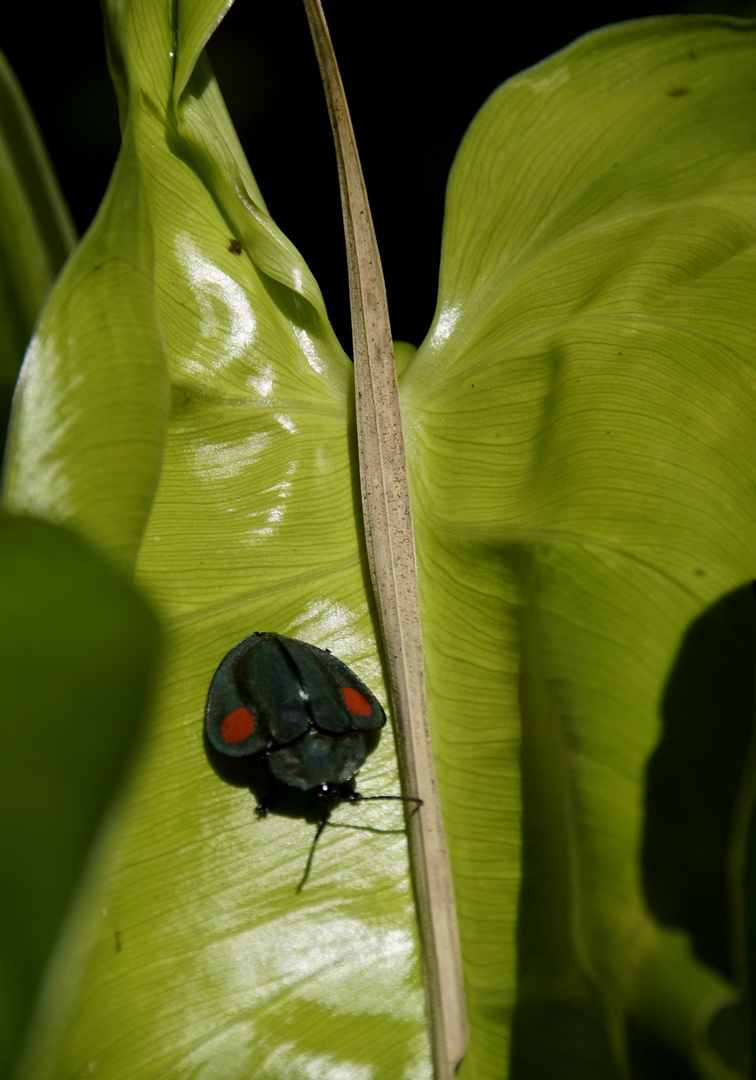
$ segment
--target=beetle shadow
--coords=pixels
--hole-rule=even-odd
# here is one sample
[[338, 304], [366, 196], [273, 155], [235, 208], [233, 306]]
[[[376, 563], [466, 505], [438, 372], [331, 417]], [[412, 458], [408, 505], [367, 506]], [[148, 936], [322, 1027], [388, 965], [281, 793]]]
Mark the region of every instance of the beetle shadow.
[[217, 776], [226, 783], [236, 788], [246, 788], [255, 801], [255, 807], [265, 804], [271, 813], [279, 814], [286, 817], [303, 819], [314, 825], [322, 820], [322, 812], [311, 793], [275, 783], [265, 768], [261, 755], [233, 758], [220, 753], [212, 747], [205, 731], [203, 742], [207, 759]]
[[[357, 825], [344, 822], [333, 822], [330, 817], [330, 809], [325, 819], [321, 818], [317, 831], [312, 841], [304, 871], [296, 890], [297, 895], [302, 892], [311, 872], [318, 841], [323, 831], [327, 828], [344, 829], [383, 835], [400, 835], [405, 833], [406, 829], [383, 829], [367, 825]], [[417, 812], [420, 807], [415, 807], [411, 813]]]
[[[397, 828], [379, 828], [375, 826], [364, 825], [360, 825], [339, 821], [333, 821], [329, 819], [326, 827], [330, 829], [340, 829], [364, 832], [382, 836], [391, 835], [402, 835], [406, 833], [405, 827]], [[415, 810], [410, 812], [416, 812]]]
[[[259, 754], [236, 758], [219, 753], [211, 744], [205, 730], [203, 740], [206, 757], [213, 770], [220, 779], [234, 787], [246, 788], [254, 798], [256, 806], [266, 805], [270, 813], [286, 817], [304, 820], [311, 824], [320, 825], [323, 820], [323, 807], [316, 799], [312, 791], [306, 791], [281, 784], [271, 777], [264, 765], [263, 756]], [[380, 732], [364, 732], [369, 757], [379, 741]]]
[[[295, 890], [297, 894], [301, 893], [310, 876], [318, 841], [325, 828], [341, 828], [380, 834], [396, 835], [403, 833], [404, 829], [381, 829], [373, 826], [331, 821], [331, 812], [337, 804], [325, 805], [317, 800], [313, 792], [301, 790], [277, 783], [268, 773], [265, 767], [263, 755], [234, 758], [220, 753], [212, 746], [205, 730], [203, 739], [206, 756], [211, 766], [220, 779], [234, 787], [246, 788], [255, 799], [257, 807], [264, 804], [271, 813], [303, 820], [315, 826], [315, 830], [302, 875]], [[369, 755], [378, 743], [380, 732], [364, 732]], [[343, 803], [362, 806], [362, 800], [343, 799]], [[365, 796], [365, 802], [383, 798], [383, 796]], [[386, 796], [390, 799], [402, 797]], [[354, 790], [352, 781], [348, 784]]]

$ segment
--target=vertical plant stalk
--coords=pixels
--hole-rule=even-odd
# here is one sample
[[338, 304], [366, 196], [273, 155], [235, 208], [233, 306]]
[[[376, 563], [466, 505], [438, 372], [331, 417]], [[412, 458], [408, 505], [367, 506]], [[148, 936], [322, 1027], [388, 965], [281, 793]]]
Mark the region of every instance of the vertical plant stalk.
[[383, 276], [365, 186], [344, 91], [320, 0], [304, 0], [327, 100], [336, 149], [348, 259], [355, 377], [357, 428], [364, 523], [372, 581], [387, 655], [403, 792], [423, 799], [422, 807], [408, 816], [409, 843], [421, 932], [426, 1000], [436, 1080], [449, 1080], [463, 1055], [467, 1037], [460, 948], [451, 872], [428, 727], [414, 539], [397, 383]]

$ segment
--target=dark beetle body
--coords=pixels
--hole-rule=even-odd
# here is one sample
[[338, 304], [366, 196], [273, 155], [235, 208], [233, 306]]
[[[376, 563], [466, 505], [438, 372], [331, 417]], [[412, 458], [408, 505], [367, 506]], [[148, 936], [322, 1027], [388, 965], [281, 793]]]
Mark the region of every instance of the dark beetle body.
[[[207, 703], [205, 724], [209, 743], [220, 753], [234, 758], [260, 755], [272, 777], [280, 784], [315, 793], [330, 802], [349, 797], [344, 788], [363, 764], [368, 751], [364, 733], [377, 732], [387, 723], [382, 706], [363, 682], [343, 663], [328, 652], [298, 640], [271, 633], [254, 633], [238, 644], [223, 659], [212, 680]], [[264, 814], [267, 808], [265, 801], [257, 809]]]

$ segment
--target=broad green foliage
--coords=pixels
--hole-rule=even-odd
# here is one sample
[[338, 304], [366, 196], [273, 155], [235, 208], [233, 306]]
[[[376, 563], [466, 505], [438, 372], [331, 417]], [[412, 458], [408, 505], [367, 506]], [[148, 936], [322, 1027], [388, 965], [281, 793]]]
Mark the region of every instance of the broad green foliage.
[[[512, 1009], [512, 925], [520, 919], [514, 1075], [623, 1075], [608, 1059], [622, 1056], [626, 1012], [652, 1023], [661, 1015], [659, 977], [651, 1010], [645, 972], [664, 953], [666, 1036], [693, 1058], [708, 1008], [727, 994], [713, 974], [694, 963], [683, 940], [661, 933], [648, 914], [649, 892], [665, 894], [656, 914], [693, 932], [696, 949], [730, 975], [723, 898], [726, 831], [690, 827], [731, 813], [751, 721], [753, 634], [742, 634], [736, 609], [719, 609], [719, 632], [685, 654], [684, 631], [753, 577], [756, 534], [756, 328], [751, 313], [756, 271], [756, 56], [753, 26], [708, 19], [646, 21], [601, 32], [507, 83], [488, 102], [467, 134], [450, 180], [439, 304], [431, 333], [403, 377], [434, 719], [460, 905], [473, 1023], [479, 1026], [463, 1076], [491, 1075], [502, 1045], [486, 1008]], [[713, 778], [711, 784], [675, 781], [674, 753], [647, 776], [648, 759], [661, 739], [690, 742], [687, 766]], [[681, 844], [709, 873], [687, 876], [694, 898], [680, 900]], [[686, 664], [688, 695], [672, 680], [680, 664]], [[737, 709], [725, 690], [739, 666]], [[716, 949], [700, 939], [706, 923], [715, 923]], [[714, 783], [719, 755], [729, 755], [725, 780]], [[674, 844], [664, 833], [666, 814], [679, 826]], [[660, 808], [657, 787], [677, 785]], [[479, 880], [484, 857], [488, 859], [488, 889]]]
[[0, 516], [0, 697], [3, 717], [0, 798], [0, 863], [3, 868], [3, 917], [0, 930], [0, 1074], [8, 1077], [12, 1056], [27, 1024], [37, 985], [93, 839], [97, 823], [133, 757], [132, 750], [139, 736], [150, 677], [157, 667], [158, 632], [155, 618], [129, 582], [67, 530], [42, 521], [4, 514]]
[[[419, 1078], [427, 1074], [427, 1041], [401, 808], [389, 803], [340, 811], [334, 826], [322, 840], [307, 889], [296, 895], [314, 832], [314, 822], [280, 815], [259, 822], [250, 792], [228, 785], [210, 768], [201, 737], [204, 701], [213, 671], [230, 646], [255, 629], [278, 630], [332, 649], [386, 701], [362, 561], [350, 405], [352, 370], [325, 318], [318, 288], [295, 249], [272, 223], [239, 149], [205, 59], [192, 72], [157, 6], [150, 1], [109, 10], [110, 52], [119, 93], [125, 145], [102, 211], [59, 282], [29, 353], [8, 470], [7, 500], [73, 523], [122, 563], [135, 562], [138, 579], [166, 619], [169, 640], [164, 675], [139, 773], [108, 834], [55, 971], [63, 989], [40, 1020], [26, 1074], [55, 1077], [96, 1064], [102, 1075], [134, 1079], [201, 1071], [211, 1062], [230, 1075], [268, 1077], [348, 1060], [358, 1069]], [[390, 734], [363, 770], [362, 790], [381, 794], [398, 789]], [[174, 51], [177, 75], [190, 79], [174, 107]], [[233, 237], [243, 254], [228, 251]]]
[[[705, 17], [646, 21], [597, 33], [503, 86], [484, 107], [463, 144], [450, 182], [439, 303], [428, 340], [403, 358], [401, 384], [420, 566], [432, 726], [457, 890], [471, 1033], [463, 1080], [628, 1077], [627, 1025], [674, 1048], [700, 1078], [735, 1077], [707, 1036], [709, 1015], [734, 999], [739, 928], [723, 855], [750, 733], [753, 619], [746, 597], [755, 548], [756, 334], [749, 313], [756, 269], [756, 37], [750, 25]], [[255, 821], [251, 796], [211, 770], [200, 737], [204, 697], [217, 662], [250, 631], [276, 630], [333, 650], [386, 701], [361, 537], [349, 363], [332, 335], [317, 285], [295, 249], [271, 221], [230, 125], [201, 48], [224, 10], [220, 3], [179, 4], [176, 32], [150, 0], [114, 0], [105, 11], [125, 144], [100, 216], [59, 279], [27, 356], [7, 472], [5, 503], [70, 523], [135, 575], [164, 617], [170, 646], [139, 770], [107, 827], [56, 958], [22, 1080], [52, 1080], [91, 1069], [109, 1080], [191, 1076], [267, 1080], [304, 1076], [419, 1080], [430, 1075], [417, 942], [401, 814], [394, 804], [341, 808], [323, 838], [305, 891], [296, 895], [315, 825], [295, 815]], [[386, 734], [359, 777], [366, 794], [397, 790], [392, 738]]]

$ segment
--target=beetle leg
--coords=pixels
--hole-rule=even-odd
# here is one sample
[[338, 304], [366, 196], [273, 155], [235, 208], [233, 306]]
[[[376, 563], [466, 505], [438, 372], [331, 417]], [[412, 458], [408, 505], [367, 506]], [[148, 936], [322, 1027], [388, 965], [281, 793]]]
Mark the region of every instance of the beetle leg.
[[328, 821], [330, 816], [331, 807], [329, 803], [325, 801], [323, 811], [323, 816], [318, 826], [313, 842], [313, 850]]
[[263, 818], [267, 817], [269, 812], [273, 807], [275, 800], [275, 793], [273, 789], [269, 789], [255, 808], [255, 812], [259, 817]]
[[338, 785], [338, 800], [351, 803], [362, 801], [363, 797], [361, 793], [353, 789], [348, 782]]

